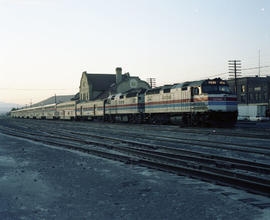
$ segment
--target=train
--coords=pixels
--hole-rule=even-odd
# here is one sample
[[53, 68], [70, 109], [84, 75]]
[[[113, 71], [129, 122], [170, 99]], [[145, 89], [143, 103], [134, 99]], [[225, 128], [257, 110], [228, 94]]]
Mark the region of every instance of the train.
[[227, 82], [219, 78], [214, 79], [200, 80], [161, 86], [149, 89], [133, 89], [124, 93], [112, 94], [106, 98], [87, 101], [70, 101], [61, 103], [35, 107], [30, 107], [11, 111], [11, 117], [16, 118], [49, 119], [72, 120], [96, 120], [112, 122], [146, 123], [161, 124], [174, 123], [185, 126], [234, 126], [237, 120], [238, 111], [237, 110], [237, 97], [231, 92]]

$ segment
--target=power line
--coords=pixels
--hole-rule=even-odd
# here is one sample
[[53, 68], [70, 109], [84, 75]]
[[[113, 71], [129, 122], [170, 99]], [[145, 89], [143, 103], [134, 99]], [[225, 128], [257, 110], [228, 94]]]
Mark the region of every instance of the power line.
[[269, 68], [270, 66], [262, 66], [258, 67], [254, 67], [242, 69], [243, 70], [251, 70], [256, 69]]
[[[224, 75], [228, 74], [228, 72], [224, 72], [226, 73], [222, 73], [208, 76], [208, 78], [210, 78]], [[204, 76], [204, 78], [205, 78], [205, 77]]]
[[[60, 88], [55, 89], [57, 88], [43, 89], [35, 89], [19, 88], [0, 88], [0, 90], [10, 90], [27, 91], [57, 91], [72, 90], [76, 90], [79, 88], [65, 88], [59, 89]], [[243, 71], [253, 70], [266, 68], [270, 68], [270, 65], [267, 65], [265, 66], [254, 67], [240, 69]], [[222, 73], [210, 75], [206, 77], [201, 77], [201, 79], [216, 77], [223, 76], [223, 75], [227, 75], [228, 73], [229, 72], [224, 72]]]
[[70, 90], [79, 89], [77, 88], [72, 88], [58, 89], [52, 89], [54, 88], [50, 89], [32, 89], [18, 88], [0, 88], [0, 90], [12, 90], [27, 91], [44, 91], [59, 90]]
[[[254, 67], [241, 69], [241, 71], [253, 70], [257, 69], [261, 68], [259, 69], [266, 68], [270, 68], [270, 66], [268, 65], [266, 66]], [[216, 77], [226, 75], [228, 74], [228, 72], [224, 72], [222, 73], [210, 75], [206, 78], [208, 78]], [[207, 77], [203, 77], [205, 78]]]

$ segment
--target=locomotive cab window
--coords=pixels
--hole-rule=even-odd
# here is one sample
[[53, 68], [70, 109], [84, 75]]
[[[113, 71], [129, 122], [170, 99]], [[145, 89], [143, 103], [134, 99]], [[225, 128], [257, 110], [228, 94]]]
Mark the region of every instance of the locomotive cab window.
[[219, 85], [219, 91], [227, 93], [231, 93], [229, 86], [225, 85]]
[[194, 87], [193, 90], [193, 95], [199, 95], [199, 88], [198, 87]]
[[202, 85], [202, 92], [205, 93], [210, 93], [208, 94], [215, 93], [229, 93], [227, 94], [231, 93], [229, 86], [223, 81], [208, 81]]

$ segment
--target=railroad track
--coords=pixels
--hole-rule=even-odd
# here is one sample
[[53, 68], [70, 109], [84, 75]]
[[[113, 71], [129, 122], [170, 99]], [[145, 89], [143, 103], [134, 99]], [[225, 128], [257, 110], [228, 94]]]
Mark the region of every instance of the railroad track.
[[[107, 128], [103, 130], [103, 126], [98, 128], [87, 127], [88, 123], [82, 123], [87, 126], [82, 126], [77, 124], [61, 122], [56, 123], [50, 123], [53, 121], [19, 120], [19, 124], [26, 129], [32, 129], [37, 130], [43, 128], [48, 131], [47, 127], [52, 125], [58, 129], [54, 132], [62, 132], [63, 135], [69, 131], [69, 137], [71, 134], [76, 136], [80, 135], [86, 137], [97, 138], [102, 135], [97, 135], [96, 133], [106, 130], [106, 133], [100, 138], [105, 139], [105, 138], [110, 141], [117, 141], [117, 137], [119, 140], [119, 133], [121, 133], [121, 139], [123, 135], [125, 140], [130, 140], [135, 139], [139, 142], [148, 143], [152, 143], [152, 145], [158, 145], [175, 146], [176, 150], [178, 150], [173, 152], [184, 155], [200, 156], [204, 155], [204, 157], [224, 160], [225, 157], [228, 162], [230, 161], [235, 162], [234, 158], [241, 159], [247, 161], [252, 161], [264, 163], [269, 164], [269, 149], [266, 145], [265, 147], [252, 145], [235, 144], [223, 142], [204, 140], [196, 140], [188, 138], [179, 138], [171, 137], [158, 134], [158, 135], [138, 133], [133, 131], [125, 132], [121, 132], [117, 129], [118, 130], [107, 129], [112, 125], [106, 126]], [[114, 134], [118, 134], [118, 138], [117, 136], [115, 140]], [[74, 132], [74, 130], [79, 131], [84, 131], [82, 132]], [[223, 166], [227, 165], [227, 162], [223, 165]], [[16, 126], [18, 125], [16, 122]], [[219, 166], [221, 166], [222, 162]]]
[[[105, 141], [106, 137], [102, 136], [92, 135], [91, 140], [87, 140], [78, 137], [78, 134], [73, 134], [77, 136], [70, 136], [70, 134], [64, 134], [56, 130], [50, 129], [45, 130], [42, 132], [24, 131], [18, 128], [10, 128], [2, 126], [1, 125], [0, 130], [4, 134], [23, 138], [58, 147], [87, 153], [106, 158], [139, 165], [175, 173], [179, 175], [186, 175], [204, 180], [211, 181], [221, 184], [228, 185], [243, 189], [255, 193], [270, 196], [270, 184], [269, 179], [260, 177], [261, 173], [268, 176], [270, 172], [270, 166], [266, 164], [263, 164], [238, 160], [232, 161], [226, 161], [226, 158], [206, 158], [210, 155], [192, 155], [191, 152], [185, 152], [181, 151], [175, 152], [176, 149], [161, 148], [163, 146], [154, 146], [150, 144], [135, 142], [112, 139]], [[232, 169], [245, 170], [249, 171], [246, 173], [233, 172]], [[258, 175], [251, 175], [258, 173]]]
[[[263, 155], [270, 156], [270, 145], [268, 146], [260, 146], [244, 144], [235, 144], [226, 142], [216, 141], [206, 140], [202, 140], [191, 138], [186, 138], [167, 136], [163, 135], [149, 134], [145, 134], [139, 133], [133, 134], [126, 132], [121, 132], [122, 135], [124, 135], [135, 138], [139, 138], [147, 141], [148, 140], [155, 140], [161, 142], [172, 143], [176, 144], [195, 145], [209, 148], [220, 149], [235, 151], [244, 152]], [[78, 134], [79, 135], [83, 133], [75, 132], [71, 132], [74, 134]]]
[[[144, 124], [144, 126], [147, 126], [149, 130], [158, 131], [162, 130], [163, 131], [174, 132], [178, 132], [192, 134], [196, 134], [207, 135], [211, 134], [223, 136], [236, 137], [241, 137], [253, 139], [266, 139], [266, 140], [270, 139], [269, 132], [264, 130], [266, 129], [258, 129], [258, 133], [254, 133], [254, 130], [250, 130], [247, 133], [247, 129], [243, 129], [235, 128], [228, 129], [212, 128], [196, 128], [192, 127], [186, 128], [180, 128], [179, 126], [175, 125], [154, 125]], [[131, 124], [124, 124], [128, 127], [132, 127], [132, 129], [135, 129], [139, 126], [135, 124], [129, 125]], [[108, 126], [111, 126], [111, 123], [107, 123]], [[235, 131], [231, 132], [232, 129]], [[92, 123], [94, 122], [90, 122], [88, 123]], [[121, 123], [121, 125], [123, 124], [125, 123]]]
[[[267, 163], [270, 161], [268, 160], [270, 153], [270, 146], [268, 142], [263, 143], [263, 146], [257, 146], [253, 144], [238, 144], [240, 143], [234, 144], [235, 143], [213, 140], [215, 141], [207, 140], [203, 140], [196, 138], [187, 138], [175, 137], [167, 135], [153, 134], [146, 132], [144, 133], [135, 131], [123, 132], [118, 130], [114, 130], [107, 128], [101, 127], [78, 126], [78, 124], [74, 124], [62, 122], [58, 122], [58, 126], [54, 126], [61, 132], [65, 132], [72, 131], [71, 133], [78, 135], [90, 136], [90, 134], [95, 135], [95, 137], [99, 136], [95, 133], [106, 131], [104, 137], [113, 139], [113, 136], [121, 134], [121, 136], [125, 136], [125, 139], [136, 139], [142, 142], [155, 142], [159, 144], [173, 145], [174, 146], [181, 150], [182, 148], [182, 153], [187, 149], [192, 150], [198, 152], [204, 152], [208, 151], [208, 153], [215, 154], [223, 155], [232, 154], [232, 157], [240, 157], [245, 159], [247, 157], [257, 161], [259, 156], [259, 160]], [[53, 123], [48, 123], [44, 125], [44, 123], [39, 121], [31, 121], [32, 122], [36, 122], [28, 125], [21, 123], [20, 127], [21, 126], [27, 129], [41, 129], [42, 127], [46, 129]], [[243, 154], [242, 155], [234, 154], [238, 152]], [[74, 132], [74, 130], [82, 131], [84, 132]]]
[[[179, 126], [175, 125], [155, 125], [143, 124], [143, 126], [147, 126], [147, 128], [146, 129], [154, 131], [161, 131], [159, 130], [165, 131], [179, 133], [179, 132], [189, 134], [209, 135], [213, 135], [218, 136], [216, 135], [231, 137], [239, 137], [251, 139], [260, 139], [269, 140], [270, 136], [268, 130], [270, 130], [270, 129], [265, 130], [265, 129], [258, 128], [258, 133], [255, 133], [254, 130], [247, 132], [247, 129], [234, 129], [234, 132], [231, 132], [232, 129], [207, 128], [180, 128]], [[75, 124], [80, 126], [83, 125], [94, 125], [101, 124], [111, 128], [116, 125], [120, 125], [120, 126], [124, 125], [128, 128], [121, 130], [124, 132], [126, 129], [131, 128], [134, 130], [140, 130], [141, 128], [142, 127], [135, 124], [117, 123], [111, 124], [113, 123], [99, 122], [87, 122], [71, 121], [55, 121], [54, 119], [53, 123], [56, 124], [68, 126], [73, 126], [75, 122]], [[27, 119], [15, 119], [13, 120], [22, 121], [35, 121], [37, 120]], [[52, 121], [48, 120], [46, 122], [50, 123]], [[118, 128], [119, 130], [122, 128]]]
[[[139, 127], [133, 126], [125, 128], [127, 127], [122, 128], [117, 127], [118, 132], [121, 132], [121, 134], [125, 134], [130, 135], [130, 133], [126, 131], [130, 128], [132, 128], [132, 131], [136, 131], [136, 135], [140, 135], [141, 136], [145, 135], [154, 137], [157, 135], [147, 132], [147, 135], [144, 131], [147, 130], [155, 131], [156, 130], [151, 127]], [[106, 130], [110, 132], [114, 129], [113, 125], [109, 124], [105, 124], [103, 123], [101, 124], [106, 126], [99, 127], [101, 126], [96, 126], [98, 123], [89, 124], [92, 122], [89, 123], [76, 123], [76, 129], [84, 129], [99, 130], [104, 131]], [[217, 144], [215, 143], [222, 144], [230, 145], [234, 145], [236, 144], [226, 142], [205, 140], [200, 139], [190, 138], [175, 137], [168, 135], [163, 135], [159, 132], [159, 137], [161, 138], [165, 138], [184, 141], [196, 141], [201, 143], [203, 142]], [[61, 126], [64, 126], [66, 130], [67, 129], [69, 128], [74, 130], [74, 126], [73, 122], [53, 121], [53, 124], [57, 124]], [[268, 144], [267, 143], [266, 147], [261, 146], [257, 146], [246, 144], [237, 144], [237, 146], [249, 147], [254, 148], [270, 150], [270, 144], [267, 139], [266, 141]], [[179, 130], [175, 131], [175, 129], [171, 130], [162, 127], [157, 130], [160, 131], [167, 131], [174, 132], [174, 134], [185, 133], [186, 133], [186, 130]], [[218, 131], [213, 132], [213, 130], [209, 130], [207, 131], [201, 132], [201, 134], [206, 135], [211, 135], [215, 136], [220, 134], [216, 132]], [[249, 136], [247, 137], [253, 138], [250, 134], [240, 135], [238, 136], [238, 133], [234, 134], [228, 134], [227, 136], [244, 137]], [[31, 120], [31, 122], [37, 122], [36, 126], [40, 127], [41, 126], [45, 126], [38, 123], [41, 121], [37, 121]], [[187, 133], [195, 134], [193, 133], [197, 130], [191, 130]], [[45, 123], [47, 122], [49, 126], [52, 122], [50, 121], [42, 121]], [[142, 129], [143, 130], [144, 133], [142, 133]], [[236, 132], [232, 132], [230, 133], [234, 133]], [[198, 134], [199, 132], [195, 133]], [[270, 138], [270, 134], [269, 137], [267, 138]], [[33, 126], [33, 124], [30, 125]], [[30, 120], [25, 120], [28, 121]]]
[[[158, 149], [167, 152], [183, 154], [205, 157], [206, 158], [210, 158], [218, 160], [222, 160], [228, 162], [237, 162], [250, 165], [257, 166], [258, 163], [242, 160], [225, 157], [222, 157], [217, 155], [211, 154], [201, 153], [190, 150], [185, 150], [174, 147], [167, 147], [163, 145], [157, 144], [149, 144], [145, 143], [150, 140], [148, 139], [144, 139], [141, 141], [136, 141], [129, 139], [125, 136], [125, 138], [123, 138], [108, 136], [96, 134], [83, 133], [79, 132], [74, 132], [73, 130], [53, 129], [48, 130], [44, 129], [36, 128], [41, 132], [45, 132], [52, 135], [56, 133], [58, 133], [61, 135], [57, 137], [66, 139], [74, 140], [79, 136], [101, 139], [102, 140], [106, 140], [114, 142], [125, 143], [132, 145], [143, 146], [147, 148]], [[264, 167], [270, 168], [270, 165], [265, 164]], [[185, 142], [185, 144], [195, 144], [193, 143]], [[164, 142], [169, 140], [165, 139], [167, 140], [163, 140]], [[69, 136], [73, 134], [73, 137]], [[254, 153], [254, 150], [250, 152]], [[262, 162], [260, 166], [263, 166]], [[135, 136], [130, 136], [133, 137]], [[206, 161], [209, 162], [211, 161]]]
[[[125, 135], [125, 137], [130, 138], [134, 138], [138, 139], [140, 138], [143, 142], [151, 140], [154, 140], [159, 142], [177, 144], [191, 145], [194, 146], [194, 145], [212, 149], [219, 149], [223, 150], [241, 152], [253, 154], [257, 154], [263, 156], [270, 156], [270, 144], [262, 146], [258, 146], [249, 144], [243, 144], [239, 143], [235, 144], [222, 141], [200, 140], [202, 139], [191, 138], [175, 137], [168, 135], [163, 135], [159, 134], [158, 136], [155, 134], [138, 132], [132, 133], [125, 131], [121, 131], [121, 135]], [[107, 131], [111, 134], [119, 134], [119, 131], [116, 132], [111, 129], [105, 128], [93, 128], [87, 127], [87, 131], [96, 131], [94, 132], [103, 131], [101, 132]], [[73, 131], [71, 133], [79, 135], [83, 134], [79, 132], [74, 132], [74, 126], [65, 126], [65, 129], [61, 130], [64, 132], [71, 130]], [[76, 126], [76, 129], [81, 128], [82, 130], [86, 130], [84, 127]], [[40, 124], [35, 127], [40, 129]]]

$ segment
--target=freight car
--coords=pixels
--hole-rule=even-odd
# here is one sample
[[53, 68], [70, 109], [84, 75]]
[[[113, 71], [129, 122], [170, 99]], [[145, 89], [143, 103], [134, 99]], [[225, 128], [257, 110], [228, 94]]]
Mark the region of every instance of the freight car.
[[[111, 95], [105, 99], [101, 99], [97, 100], [80, 102], [72, 101], [59, 104], [52, 106], [41, 107], [34, 109], [23, 109], [10, 112], [12, 117], [44, 118], [49, 119], [54, 118], [71, 120], [76, 119], [90, 120], [97, 119], [113, 122], [118, 121], [123, 121], [137, 123], [145, 123], [162, 124], [171, 122], [178, 123], [182, 125], [203, 126], [232, 126], [236, 123], [237, 117], [237, 100], [236, 96], [232, 94], [227, 83], [219, 78], [211, 80], [204, 80], [188, 82], [178, 84], [168, 85], [147, 90], [143, 89], [134, 89], [122, 94], [122, 93]], [[33, 117], [29, 112], [33, 111]]]

